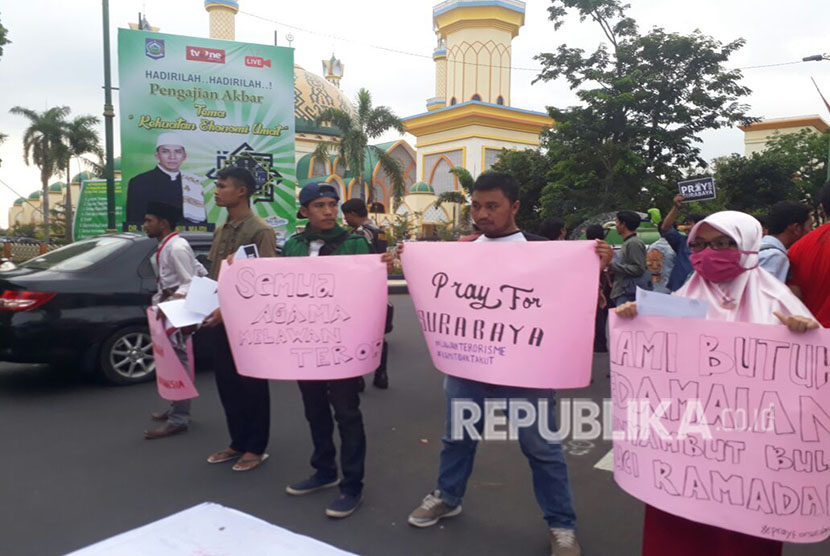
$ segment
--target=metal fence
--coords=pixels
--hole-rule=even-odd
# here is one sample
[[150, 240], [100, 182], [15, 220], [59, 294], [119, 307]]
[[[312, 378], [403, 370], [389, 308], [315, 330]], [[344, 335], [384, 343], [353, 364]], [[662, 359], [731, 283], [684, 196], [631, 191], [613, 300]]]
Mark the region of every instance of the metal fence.
[[0, 244], [3, 247], [0, 250], [0, 257], [8, 259], [14, 263], [19, 264], [37, 256], [61, 247], [60, 245], [32, 242], [25, 242], [7, 241]]

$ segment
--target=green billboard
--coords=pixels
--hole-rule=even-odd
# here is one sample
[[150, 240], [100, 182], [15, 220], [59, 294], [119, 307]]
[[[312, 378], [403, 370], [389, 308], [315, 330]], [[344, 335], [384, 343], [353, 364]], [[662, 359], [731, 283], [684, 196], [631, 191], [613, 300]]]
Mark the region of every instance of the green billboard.
[[[103, 234], [107, 232], [107, 201], [106, 180], [86, 180], [82, 181], [73, 223], [73, 237], [75, 241]], [[117, 222], [124, 222], [124, 209], [126, 202], [126, 197], [120, 180], [115, 179], [115, 216]]]
[[251, 170], [257, 182], [257, 191], [252, 200], [253, 211], [271, 226], [281, 240], [294, 232], [297, 211], [295, 195], [294, 106], [293, 49], [288, 48], [120, 29], [118, 37], [122, 168], [122, 182], [125, 186], [124, 230], [139, 230], [148, 201], [161, 201], [181, 208], [183, 219], [178, 229], [193, 230], [210, 230], [225, 219], [227, 213], [215, 204], [213, 194], [216, 175], [225, 166], [240, 166]]

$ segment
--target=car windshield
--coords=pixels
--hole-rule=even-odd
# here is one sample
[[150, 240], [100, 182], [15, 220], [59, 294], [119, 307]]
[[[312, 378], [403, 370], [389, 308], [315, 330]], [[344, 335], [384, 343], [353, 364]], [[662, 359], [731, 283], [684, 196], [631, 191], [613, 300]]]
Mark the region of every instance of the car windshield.
[[128, 244], [129, 240], [113, 237], [100, 237], [73, 243], [23, 263], [18, 267], [36, 270], [71, 271], [83, 270], [104, 259], [111, 254]]

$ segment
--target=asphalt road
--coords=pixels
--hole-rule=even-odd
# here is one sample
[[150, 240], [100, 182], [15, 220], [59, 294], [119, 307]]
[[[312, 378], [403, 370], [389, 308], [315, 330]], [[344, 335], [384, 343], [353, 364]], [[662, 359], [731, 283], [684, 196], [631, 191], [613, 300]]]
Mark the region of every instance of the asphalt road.
[[[433, 369], [408, 296], [393, 296], [396, 312], [396, 328], [390, 335], [390, 390], [380, 391], [368, 386], [362, 404], [369, 445], [363, 506], [352, 517], [337, 522], [322, 513], [335, 492], [329, 491], [298, 498], [284, 494], [284, 485], [309, 475], [310, 439], [296, 383], [272, 383], [271, 458], [260, 468], [250, 473], [233, 473], [228, 465], [207, 465], [204, 460], [212, 452], [227, 445], [227, 432], [211, 372], [202, 372], [196, 378], [201, 397], [194, 402], [192, 430], [182, 436], [152, 441], [143, 440], [141, 432], [152, 425], [147, 413], [164, 407], [152, 383], [128, 388], [107, 387], [45, 368], [0, 364], [0, 435], [6, 452], [0, 460], [0, 555], [60, 555], [209, 500], [232, 507], [280, 526], [363, 555], [548, 554], [547, 529], [532, 493], [528, 464], [514, 441], [492, 442], [481, 444], [461, 515], [426, 530], [407, 526], [406, 516], [435, 485], [444, 415], [441, 375]], [[591, 556], [639, 554], [644, 505], [615, 486], [611, 472], [593, 467], [610, 449], [609, 441], [565, 442], [584, 554]], [[586, 389], [563, 392], [562, 397], [601, 400], [609, 395], [607, 356], [595, 356], [593, 385]], [[807, 546], [788, 545], [784, 554], [814, 556], [830, 554], [830, 542]]]

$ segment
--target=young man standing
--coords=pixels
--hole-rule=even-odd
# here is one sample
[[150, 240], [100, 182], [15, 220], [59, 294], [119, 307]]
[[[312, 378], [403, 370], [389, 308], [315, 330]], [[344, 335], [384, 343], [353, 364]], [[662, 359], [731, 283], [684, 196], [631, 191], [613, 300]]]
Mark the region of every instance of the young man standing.
[[614, 277], [611, 295], [615, 307], [635, 299], [637, 285], [645, 289], [651, 289], [650, 276], [647, 272], [645, 244], [636, 236], [636, 229], [640, 226], [641, 217], [634, 211], [621, 211], [617, 213], [616, 226], [617, 233], [623, 238], [623, 244], [619, 253], [609, 267]]
[[[430, 527], [442, 519], [460, 514], [468, 480], [472, 472], [477, 443], [466, 431], [462, 439], [453, 439], [452, 407], [455, 400], [462, 399], [475, 402], [484, 413], [485, 398], [506, 399], [509, 404], [519, 401], [528, 401], [541, 408], [540, 400], [546, 400], [548, 413], [538, 417], [548, 420], [548, 430], [556, 430], [556, 399], [554, 390], [506, 386], [481, 382], [447, 375], [445, 379], [446, 417], [446, 432], [443, 441], [437, 486], [409, 516], [408, 522], [415, 527]], [[519, 441], [523, 452], [529, 461], [532, 472], [534, 493], [550, 529], [551, 552], [553, 556], [578, 556], [581, 552], [575, 535], [576, 519], [573, 507], [566, 462], [560, 442], [549, 442], [542, 437], [536, 424], [520, 429]], [[515, 216], [519, 208], [519, 186], [509, 174], [490, 172], [479, 176], [473, 187], [471, 216], [483, 234], [475, 242], [520, 242], [545, 240], [545, 238], [524, 232], [516, 225]], [[596, 243], [596, 251], [604, 268], [612, 255], [610, 245], [599, 239]], [[484, 423], [479, 422], [479, 433]]]
[[810, 231], [813, 223], [809, 207], [801, 203], [783, 201], [776, 204], [771, 208], [767, 218], [768, 234], [762, 238], [759, 254], [759, 266], [775, 276], [783, 283], [787, 282], [790, 266], [787, 251], [795, 242]]
[[[177, 207], [158, 202], [150, 202], [145, 210], [144, 229], [148, 237], [158, 239], [158, 248], [151, 257], [151, 265], [157, 277], [157, 290], [152, 299], [152, 305], [156, 307], [158, 318], [165, 318], [157, 304], [173, 299], [180, 299], [185, 297], [194, 276], [204, 276], [208, 273], [196, 258], [188, 242], [174, 231], [181, 214]], [[167, 411], [151, 413], [152, 420], [165, 421], [164, 425], [144, 432], [145, 439], [156, 439], [174, 435], [187, 431], [189, 426], [191, 400], [172, 401]], [[188, 340], [192, 334], [192, 330], [173, 329], [169, 336], [174, 351], [186, 371], [190, 373], [186, 347]]]
[[[345, 221], [355, 234], [364, 236], [371, 247], [373, 253], [384, 254], [387, 249], [387, 240], [386, 233], [369, 219], [366, 204], [362, 199], [356, 198], [342, 203], [341, 208]], [[380, 389], [388, 389], [387, 363], [388, 351], [388, 343], [384, 339], [380, 365], [374, 374], [373, 385]], [[388, 310], [392, 311], [391, 304]], [[387, 315], [389, 319], [392, 315]]]
[[[789, 284], [794, 293], [799, 296], [823, 327], [830, 328], [830, 222], [826, 222], [796, 242], [788, 251], [791, 268], [791, 276]], [[820, 194], [821, 207], [826, 220], [830, 220], [830, 180], [824, 184]]]
[[[306, 418], [310, 426], [313, 445], [311, 465], [316, 471], [310, 477], [285, 487], [288, 494], [299, 496], [340, 485], [340, 496], [328, 505], [325, 512], [328, 517], [343, 518], [352, 514], [361, 502], [363, 484], [366, 443], [359, 396], [360, 377], [332, 380], [299, 380], [298, 384], [301, 391]], [[299, 193], [300, 216], [309, 220], [304, 232], [292, 236], [285, 244], [282, 255], [289, 257], [369, 254], [369, 245], [363, 236], [352, 234], [336, 224], [339, 196], [334, 186], [321, 182], [313, 182], [305, 185]], [[333, 435], [335, 421], [340, 432], [341, 446], [340, 460], [343, 478], [339, 480]]]
[[[217, 309], [205, 319], [203, 326], [210, 329], [211, 341], [215, 348], [214, 361], [214, 372], [221, 402], [224, 409], [231, 439], [230, 446], [210, 455], [207, 460], [211, 464], [237, 460], [233, 467], [233, 471], [247, 471], [258, 467], [268, 456], [265, 451], [269, 439], [270, 423], [270, 407], [269, 384], [267, 380], [248, 377], [238, 374], [222, 320], [221, 311]], [[218, 280], [222, 260], [236, 253], [240, 246], [256, 244], [260, 257], [276, 257], [276, 238], [274, 230], [252, 212], [249, 201], [255, 190], [255, 180], [250, 171], [242, 168], [230, 167], [219, 171], [214, 195], [216, 206], [227, 208], [228, 216], [227, 221], [215, 231], [209, 258], [211, 264], [210, 278]]]

